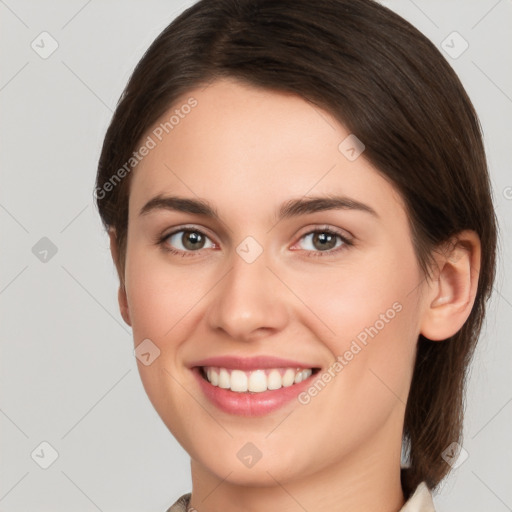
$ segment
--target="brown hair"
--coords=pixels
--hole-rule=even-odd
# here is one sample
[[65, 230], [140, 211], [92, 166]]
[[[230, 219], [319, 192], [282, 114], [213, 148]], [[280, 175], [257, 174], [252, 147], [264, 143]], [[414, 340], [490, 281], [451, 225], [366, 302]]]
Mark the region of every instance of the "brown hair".
[[137, 65], [121, 97], [105, 138], [99, 162], [96, 187], [97, 204], [105, 228], [115, 228], [119, 255], [118, 272], [123, 287], [126, 246], [130, 173], [120, 173], [145, 133], [184, 93], [220, 77], [231, 77], [264, 88], [295, 93], [331, 113], [366, 145], [364, 155], [398, 190], [406, 203], [417, 259], [428, 278], [434, 249], [463, 229], [474, 229], [481, 239], [482, 255], [477, 295], [470, 316], [459, 332], [444, 342], [433, 342], [420, 335], [413, 377], [405, 413], [404, 440], [410, 468], [403, 483], [408, 493], [422, 480], [433, 489], [451, 469], [440, 455], [448, 445], [461, 439], [466, 372], [479, 335], [494, 280], [497, 226], [479, 123], [473, 106], [455, 73], [434, 45], [414, 27], [390, 10], [371, 0], [201, 0], [182, 13], [158, 36]]

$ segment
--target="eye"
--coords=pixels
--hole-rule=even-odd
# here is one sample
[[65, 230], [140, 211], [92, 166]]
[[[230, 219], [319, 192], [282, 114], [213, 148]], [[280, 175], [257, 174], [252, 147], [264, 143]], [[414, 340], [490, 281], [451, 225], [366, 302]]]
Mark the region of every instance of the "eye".
[[[197, 228], [186, 228], [182, 228], [166, 234], [157, 240], [157, 243], [162, 246], [164, 250], [183, 257], [192, 256], [204, 249], [209, 249], [217, 247], [210, 239], [207, 235]], [[303, 246], [298, 248], [306, 251], [306, 256], [319, 257], [332, 255], [353, 245], [352, 241], [341, 233], [334, 229], [329, 227], [323, 227], [308, 232], [301, 237], [299, 241], [304, 241]]]
[[307, 256], [320, 257], [325, 255], [321, 253], [326, 253], [329, 255], [336, 253], [353, 245], [353, 242], [339, 232], [331, 228], [326, 227], [311, 231], [302, 236], [300, 240], [306, 241], [303, 245], [302, 249], [307, 251]]
[[164, 235], [159, 241], [163, 248], [175, 254], [179, 254], [183, 256], [193, 256], [189, 253], [197, 252], [201, 250], [215, 247], [215, 244], [201, 231], [195, 228], [186, 229], [182, 228], [169, 234]]

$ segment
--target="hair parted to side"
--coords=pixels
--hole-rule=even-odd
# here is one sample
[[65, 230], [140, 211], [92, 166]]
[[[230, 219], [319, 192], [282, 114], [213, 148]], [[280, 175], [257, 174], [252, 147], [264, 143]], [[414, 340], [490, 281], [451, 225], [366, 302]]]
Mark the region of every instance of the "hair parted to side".
[[460, 331], [445, 341], [433, 342], [420, 335], [413, 377], [405, 413], [404, 438], [410, 466], [403, 483], [410, 491], [422, 480], [433, 489], [451, 469], [440, 455], [452, 442], [461, 440], [466, 372], [481, 330], [495, 275], [497, 226], [479, 122], [473, 106], [455, 73], [434, 45], [418, 30], [390, 10], [370, 0], [201, 0], [182, 13], [158, 36], [137, 65], [121, 97], [105, 137], [98, 168], [95, 196], [104, 227], [116, 229], [119, 278], [124, 287], [124, 264], [127, 238], [128, 204], [131, 172], [115, 186], [106, 186], [116, 172], [127, 163], [148, 129], [184, 94], [219, 77], [232, 77], [258, 87], [294, 93], [330, 112], [366, 145], [364, 156], [397, 188], [406, 204], [416, 256], [428, 279], [433, 250], [464, 229], [473, 229], [480, 237], [482, 249], [478, 289], [472, 313]]

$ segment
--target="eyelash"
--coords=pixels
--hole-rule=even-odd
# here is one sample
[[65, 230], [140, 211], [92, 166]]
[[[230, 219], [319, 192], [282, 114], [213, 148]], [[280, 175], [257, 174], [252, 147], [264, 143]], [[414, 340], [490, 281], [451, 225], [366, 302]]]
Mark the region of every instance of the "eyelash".
[[[353, 241], [344, 236], [339, 232], [329, 227], [324, 227], [309, 231], [301, 236], [299, 240], [301, 240], [308, 235], [322, 233], [337, 236], [343, 243], [342, 245], [336, 248], [324, 251], [312, 251], [306, 250], [307, 257], [327, 257], [338, 253], [354, 245]], [[185, 257], [195, 257], [194, 253], [198, 253], [202, 251], [202, 249], [195, 251], [186, 251], [178, 250], [169, 245], [166, 241], [172, 236], [181, 232], [189, 232], [197, 233], [209, 239], [208, 235], [199, 229], [191, 227], [182, 227], [178, 229], [159, 237], [155, 243], [160, 246], [166, 251], [178, 256]]]

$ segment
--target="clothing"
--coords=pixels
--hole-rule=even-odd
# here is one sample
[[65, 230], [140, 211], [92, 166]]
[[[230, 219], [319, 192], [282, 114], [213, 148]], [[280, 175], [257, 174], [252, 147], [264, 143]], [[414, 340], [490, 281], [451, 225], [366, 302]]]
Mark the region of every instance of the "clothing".
[[[400, 510], [400, 512], [435, 512], [432, 495], [426, 484], [422, 481], [417, 487], [413, 495], [411, 496]], [[189, 504], [191, 493], [187, 493], [179, 498], [166, 512], [187, 512], [187, 508]]]

